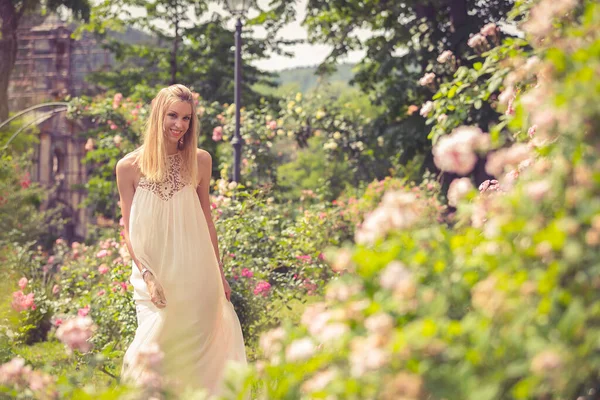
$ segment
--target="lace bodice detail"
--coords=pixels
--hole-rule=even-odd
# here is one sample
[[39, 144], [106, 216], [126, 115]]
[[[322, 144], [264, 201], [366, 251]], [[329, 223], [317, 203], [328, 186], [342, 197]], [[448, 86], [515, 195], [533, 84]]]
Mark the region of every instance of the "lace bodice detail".
[[168, 161], [168, 166], [167, 179], [162, 182], [154, 182], [148, 181], [143, 175], [140, 179], [138, 186], [138, 188], [143, 188], [152, 192], [164, 201], [170, 200], [173, 196], [187, 185], [187, 183], [183, 178], [181, 173], [182, 169], [183, 161], [182, 157], [180, 153], [175, 154], [167, 157]]

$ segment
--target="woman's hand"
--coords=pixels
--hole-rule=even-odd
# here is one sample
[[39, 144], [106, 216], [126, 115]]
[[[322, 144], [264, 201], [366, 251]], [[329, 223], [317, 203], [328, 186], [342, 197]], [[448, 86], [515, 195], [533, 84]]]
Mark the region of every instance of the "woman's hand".
[[165, 308], [167, 304], [163, 288], [162, 287], [156, 278], [152, 273], [148, 271], [142, 276], [146, 284], [153, 303], [156, 307], [160, 309]]
[[225, 295], [228, 301], [231, 301], [231, 289], [229, 284], [226, 278], [222, 274], [222, 279]]

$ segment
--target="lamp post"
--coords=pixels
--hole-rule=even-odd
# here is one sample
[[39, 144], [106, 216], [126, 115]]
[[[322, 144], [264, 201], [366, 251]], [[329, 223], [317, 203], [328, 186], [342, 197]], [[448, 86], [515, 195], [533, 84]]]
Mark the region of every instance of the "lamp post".
[[240, 135], [241, 97], [241, 65], [242, 61], [241, 56], [241, 50], [242, 40], [241, 36], [242, 28], [242, 24], [241, 19], [247, 12], [249, 8], [251, 0], [227, 0], [226, 3], [228, 9], [231, 14], [237, 17], [235, 37], [235, 76], [234, 74], [235, 84], [234, 99], [236, 108], [235, 113], [235, 132], [232, 141], [232, 145], [234, 149], [234, 157], [233, 180], [238, 183], [240, 182], [240, 175], [241, 153], [243, 141]]

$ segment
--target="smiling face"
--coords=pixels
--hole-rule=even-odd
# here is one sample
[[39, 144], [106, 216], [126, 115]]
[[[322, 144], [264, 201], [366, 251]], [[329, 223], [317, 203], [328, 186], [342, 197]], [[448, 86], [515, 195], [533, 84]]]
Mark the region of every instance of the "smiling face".
[[185, 135], [188, 130], [190, 125], [192, 108], [189, 103], [182, 101], [176, 101], [168, 107], [163, 124], [165, 130], [164, 133], [168, 143], [176, 146], [179, 139]]

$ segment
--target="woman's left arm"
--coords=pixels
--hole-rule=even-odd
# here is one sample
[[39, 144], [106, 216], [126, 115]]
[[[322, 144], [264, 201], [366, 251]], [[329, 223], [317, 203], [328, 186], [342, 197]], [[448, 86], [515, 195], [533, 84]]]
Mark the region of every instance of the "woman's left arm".
[[204, 150], [198, 149], [197, 152], [199, 183], [196, 189], [207, 224], [216, 258], [221, 272], [221, 275], [224, 279], [224, 274], [220, 258], [218, 243], [218, 239], [216, 229], [213, 221], [209, 193], [212, 170], [212, 159], [210, 154]]

